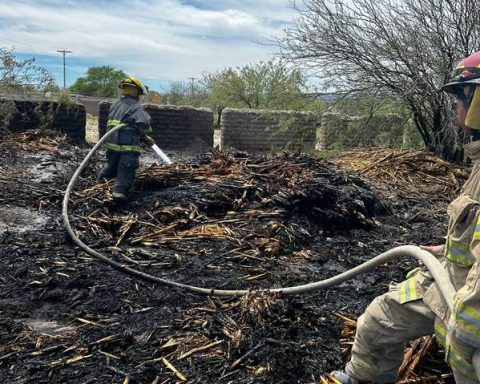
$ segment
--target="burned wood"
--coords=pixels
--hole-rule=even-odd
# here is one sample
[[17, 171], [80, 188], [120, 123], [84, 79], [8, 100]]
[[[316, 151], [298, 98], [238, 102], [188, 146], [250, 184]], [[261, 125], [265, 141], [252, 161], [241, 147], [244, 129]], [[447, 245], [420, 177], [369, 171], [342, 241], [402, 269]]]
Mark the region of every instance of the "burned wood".
[[229, 368], [230, 370], [234, 370], [236, 368], [252, 355], [258, 351], [264, 344], [263, 343], [257, 345], [253, 348], [237, 359], [231, 364]]
[[61, 132], [45, 129], [34, 129], [18, 133], [11, 133], [1, 138], [0, 142], [0, 146], [13, 150], [27, 151], [37, 153], [56, 153], [67, 144], [68, 139], [66, 134]]

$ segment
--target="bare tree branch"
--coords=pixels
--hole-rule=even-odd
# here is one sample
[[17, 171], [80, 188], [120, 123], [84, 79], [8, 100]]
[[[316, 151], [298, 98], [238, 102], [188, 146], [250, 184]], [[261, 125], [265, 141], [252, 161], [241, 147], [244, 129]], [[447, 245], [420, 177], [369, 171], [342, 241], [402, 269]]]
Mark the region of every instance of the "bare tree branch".
[[452, 110], [452, 99], [439, 90], [448, 73], [457, 61], [479, 49], [480, 37], [480, 10], [478, 0], [357, 0], [299, 0], [291, 2], [299, 14], [294, 25], [286, 30], [286, 36], [279, 41], [283, 57], [320, 74], [324, 82], [341, 90], [362, 89], [383, 96], [396, 97], [398, 101], [409, 109], [418, 130], [428, 148], [447, 159], [456, 160], [461, 149], [460, 139]]

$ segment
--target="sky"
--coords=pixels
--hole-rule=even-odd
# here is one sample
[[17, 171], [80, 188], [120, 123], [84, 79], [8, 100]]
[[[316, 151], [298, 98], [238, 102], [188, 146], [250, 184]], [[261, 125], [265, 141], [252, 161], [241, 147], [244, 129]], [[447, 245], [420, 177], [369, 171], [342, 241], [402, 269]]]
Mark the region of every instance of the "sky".
[[14, 54], [21, 59], [35, 57], [37, 64], [46, 67], [54, 76], [59, 85], [63, 86], [63, 57], [56, 51], [66, 49], [73, 52], [66, 55], [66, 78], [67, 88], [78, 76], [84, 76], [87, 68], [93, 66], [110, 65], [142, 80], [151, 88], [161, 91], [167, 89], [171, 81], [186, 81], [190, 77], [199, 78], [205, 72], [272, 59], [277, 49], [272, 43], [293, 20], [297, 13], [291, 6], [288, 0], [83, 0], [2, 0], [0, 4], [0, 47], [14, 48]]

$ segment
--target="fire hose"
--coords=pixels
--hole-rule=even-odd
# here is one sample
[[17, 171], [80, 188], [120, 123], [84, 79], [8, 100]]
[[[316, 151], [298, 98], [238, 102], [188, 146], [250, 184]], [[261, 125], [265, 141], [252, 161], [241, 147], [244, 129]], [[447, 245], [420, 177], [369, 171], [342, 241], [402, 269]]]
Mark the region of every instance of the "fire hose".
[[[360, 274], [400, 257], [409, 256], [421, 260], [436, 282], [450, 310], [453, 311], [453, 302], [456, 291], [440, 261], [432, 254], [416, 246], [406, 245], [396, 247], [373, 258], [351, 269], [330, 278], [306, 284], [280, 288], [265, 288], [260, 290], [287, 295], [300, 294], [331, 287], [351, 279]], [[249, 292], [249, 290], [233, 290], [199, 287], [151, 275], [115, 261], [93, 249], [80, 240], [73, 230], [69, 220], [68, 207], [71, 193], [76, 181], [92, 156], [110, 135], [124, 127], [124, 125], [118, 125], [107, 132], [93, 147], [82, 161], [71, 178], [65, 192], [62, 207], [62, 214], [65, 228], [72, 241], [80, 247], [83, 251], [119, 271], [149, 282], [173, 287], [198, 294], [224, 297], [235, 296], [241, 296]], [[472, 360], [478, 377], [480, 378], [480, 353], [477, 352]]]
[[[358, 266], [331, 278], [307, 284], [289, 287], [264, 289], [262, 290], [289, 295], [303, 293], [323, 289], [337, 285], [371, 269], [403, 256], [411, 256], [422, 261], [431, 273], [438, 285], [451, 311], [453, 307], [453, 298], [455, 294], [455, 290], [445, 270], [434, 255], [416, 246], [406, 245], [394, 248]], [[70, 197], [74, 184], [92, 156], [106, 139], [116, 131], [124, 126], [120, 125], [111, 129], [99, 140], [82, 161], [72, 177], [66, 189], [63, 201], [62, 214], [66, 230], [71, 238], [83, 251], [116, 269], [120, 271], [150, 282], [179, 288], [194, 293], [216, 296], [240, 296], [246, 294], [249, 290], [229, 290], [199, 287], [177, 282], [151, 275], [129, 267], [124, 264], [117, 262], [93, 249], [80, 240], [73, 230], [69, 220], [68, 207]]]

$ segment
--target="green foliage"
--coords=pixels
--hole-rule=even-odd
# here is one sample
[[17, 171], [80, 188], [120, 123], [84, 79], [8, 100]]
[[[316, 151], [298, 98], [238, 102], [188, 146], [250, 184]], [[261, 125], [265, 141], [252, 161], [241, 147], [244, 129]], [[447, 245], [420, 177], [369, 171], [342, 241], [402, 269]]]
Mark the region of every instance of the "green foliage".
[[87, 96], [92, 96], [115, 97], [117, 94], [117, 88], [120, 81], [127, 75], [121, 70], [116, 70], [113, 66], [103, 65], [105, 66], [93, 67], [88, 68], [86, 77], [77, 78], [73, 85], [70, 88], [70, 92], [78, 93]]
[[329, 121], [326, 127], [326, 141], [328, 149], [334, 149], [341, 150], [364, 146], [382, 146], [398, 148], [424, 147], [422, 139], [411, 118], [411, 113], [405, 105], [396, 98], [386, 95], [375, 94], [368, 92], [356, 92], [339, 94], [336, 100], [327, 107], [328, 111], [334, 114], [325, 115], [325, 121]]
[[181, 82], [172, 82], [167, 93], [168, 102], [172, 104], [187, 104], [197, 106], [206, 106], [219, 110], [229, 107], [260, 109], [302, 109], [312, 101], [304, 95], [307, 89], [307, 80], [299, 70], [292, 68], [281, 62], [275, 61], [269, 61], [233, 68], [226, 68], [218, 72], [205, 73], [200, 80], [196, 82], [192, 79], [189, 83]]
[[218, 72], [205, 74], [201, 80], [208, 92], [208, 99], [211, 105], [218, 109], [224, 107], [239, 107], [255, 109], [291, 109], [296, 110], [304, 108], [309, 101], [305, 96], [307, 85], [306, 79], [298, 69], [288, 67], [285, 63], [277, 61], [269, 61], [233, 68], [227, 68]]
[[196, 81], [192, 78], [189, 82], [179, 81], [174, 81], [170, 83], [170, 87], [165, 96], [165, 103], [173, 105], [187, 105], [195, 107], [209, 107], [207, 100], [207, 90], [201, 82]]
[[59, 105], [72, 106], [74, 106], [76, 103], [74, 99], [69, 95], [68, 91], [63, 90], [55, 94], [55, 97]]
[[184, 82], [172, 82], [166, 96], [168, 103], [176, 105], [180, 104], [211, 108], [216, 114], [216, 125], [219, 126], [221, 113], [226, 107], [237, 108], [266, 109], [310, 110], [319, 109], [318, 103], [306, 95], [307, 87], [306, 77], [297, 69], [288, 67], [285, 63], [278, 61], [269, 61], [233, 68], [226, 68], [218, 72], [205, 73], [199, 81], [192, 80], [188, 83]]
[[23, 60], [16, 58], [13, 52], [15, 50], [0, 47], [0, 92], [3, 94], [19, 94], [27, 92], [33, 92], [46, 87], [54, 85], [54, 81], [52, 76], [48, 70], [35, 64], [35, 58], [32, 58]]
[[45, 94], [49, 93], [52, 94], [57, 94], [63, 92], [63, 90], [56, 84], [49, 84], [40, 91]]

